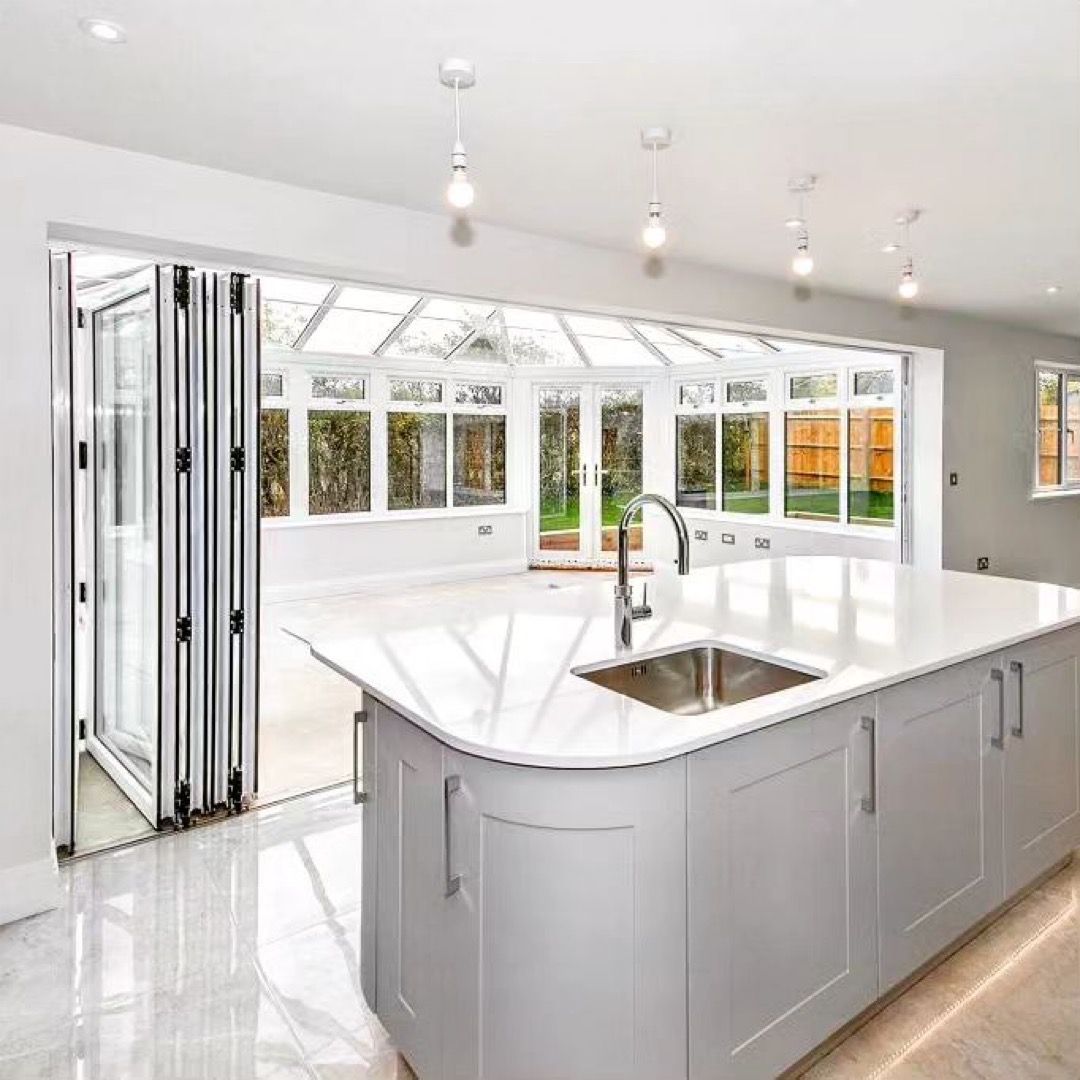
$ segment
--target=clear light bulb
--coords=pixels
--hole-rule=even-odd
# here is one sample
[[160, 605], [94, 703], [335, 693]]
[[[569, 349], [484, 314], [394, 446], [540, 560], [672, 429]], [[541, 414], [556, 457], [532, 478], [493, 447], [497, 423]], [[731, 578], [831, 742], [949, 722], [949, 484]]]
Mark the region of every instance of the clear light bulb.
[[913, 267], [909, 263], [903, 270], [898, 288], [898, 292], [900, 297], [906, 300], [912, 299], [916, 297], [919, 291], [919, 284], [914, 275]]
[[800, 216], [794, 215], [785, 220], [784, 224], [786, 228], [793, 230], [802, 229], [806, 224], [805, 219]]
[[667, 239], [666, 229], [661, 221], [659, 211], [650, 211], [649, 218], [642, 231], [642, 241], [648, 249], [655, 250], [663, 246]]
[[473, 204], [475, 197], [475, 190], [467, 175], [466, 168], [456, 165], [453, 169], [453, 176], [446, 193], [447, 200], [450, 206], [459, 209], [466, 209]]
[[808, 242], [808, 237], [805, 232], [799, 237], [796, 251], [791, 264], [792, 270], [797, 276], [804, 277], [809, 275], [814, 267], [814, 261], [809, 251]]

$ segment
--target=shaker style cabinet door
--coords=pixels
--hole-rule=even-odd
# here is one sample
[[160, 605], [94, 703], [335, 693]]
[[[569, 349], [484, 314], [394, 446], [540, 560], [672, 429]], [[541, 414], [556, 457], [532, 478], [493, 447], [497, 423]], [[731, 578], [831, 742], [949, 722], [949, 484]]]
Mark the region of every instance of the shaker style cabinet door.
[[641, 767], [573, 770], [516, 767], [447, 751], [445, 768], [448, 785], [446, 855], [444, 1074], [446, 1080], [652, 1080], [686, 1077], [685, 762], [682, 758]]
[[883, 993], [940, 951], [1005, 900], [1002, 860], [1002, 734], [1004, 723], [1005, 687], [999, 658], [980, 658], [883, 690], [878, 695], [880, 954], [881, 989]]
[[877, 997], [874, 743], [873, 698], [863, 698], [834, 706], [688, 755], [688, 858], [690, 1076], [695, 1080], [776, 1077]]
[[1080, 841], [1080, 695], [1078, 691], [1078, 657], [1080, 653], [1080, 631], [1068, 629], [1008, 650], [1005, 659], [1007, 718], [1004, 794], [1004, 832], [1006, 892], [1011, 895], [1069, 853]]
[[423, 1080], [438, 1080], [442, 1075], [442, 992], [443, 890], [442, 886], [443, 816], [442, 748], [439, 742], [379, 704], [377, 714], [375, 809], [379, 839], [377, 854], [377, 920], [378, 954], [376, 960], [378, 1013], [393, 1042]]

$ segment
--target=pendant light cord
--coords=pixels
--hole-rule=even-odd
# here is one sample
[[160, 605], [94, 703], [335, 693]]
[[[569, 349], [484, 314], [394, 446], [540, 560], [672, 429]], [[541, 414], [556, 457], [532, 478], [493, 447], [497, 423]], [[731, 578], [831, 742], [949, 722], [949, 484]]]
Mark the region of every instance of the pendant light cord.
[[461, 144], [461, 129], [460, 106], [459, 90], [460, 80], [457, 78], [454, 79], [454, 100], [455, 122], [455, 134], [457, 143]]

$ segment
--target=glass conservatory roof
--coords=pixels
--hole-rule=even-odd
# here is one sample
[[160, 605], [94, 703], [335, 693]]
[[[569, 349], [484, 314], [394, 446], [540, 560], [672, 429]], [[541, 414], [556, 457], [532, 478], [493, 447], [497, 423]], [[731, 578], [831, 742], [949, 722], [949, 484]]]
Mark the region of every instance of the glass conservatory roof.
[[[404, 290], [374, 288], [338, 282], [260, 275], [262, 303], [262, 337], [265, 346], [315, 355], [371, 356], [442, 363], [585, 368], [658, 368], [723, 363], [774, 363], [801, 353], [822, 361], [852, 359], [857, 350], [743, 332], [471, 301]], [[80, 291], [103, 289], [151, 265], [144, 259], [80, 252], [75, 265]], [[858, 349], [857, 355], [871, 361], [875, 354]]]

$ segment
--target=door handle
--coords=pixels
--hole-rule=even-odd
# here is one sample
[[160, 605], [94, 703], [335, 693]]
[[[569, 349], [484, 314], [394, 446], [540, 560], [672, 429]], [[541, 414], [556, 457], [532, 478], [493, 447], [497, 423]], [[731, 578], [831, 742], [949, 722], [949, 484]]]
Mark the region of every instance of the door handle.
[[1011, 734], [1017, 738], [1023, 738], [1024, 734], [1024, 684], [1023, 665], [1022, 661], [1012, 660], [1009, 666], [1010, 672], [1016, 675], [1017, 689], [1017, 704], [1016, 723], [1011, 728]]
[[445, 873], [445, 896], [450, 897], [459, 891], [462, 883], [462, 875], [452, 873], [451, 826], [451, 797], [461, 789], [461, 780], [459, 775], [449, 775], [444, 780], [444, 851]]
[[583, 463], [581, 467], [582, 472], [581, 479], [581, 486], [583, 487], [587, 486], [587, 464]]
[[998, 749], [1004, 749], [1005, 739], [1005, 703], [1004, 674], [1001, 669], [993, 668], [990, 672], [990, 678], [998, 685], [998, 734], [991, 737], [991, 745]]
[[594, 486], [598, 485], [600, 472], [599, 471], [599, 465], [596, 463], [594, 463]]
[[360, 725], [366, 722], [368, 717], [366, 710], [360, 710], [354, 713], [353, 736], [353, 796], [355, 804], [366, 802], [369, 796], [362, 788], [360, 753]]
[[869, 716], [862, 716], [860, 722], [862, 730], [867, 731], [869, 736], [869, 793], [861, 799], [861, 807], [864, 812], [871, 814], [876, 814], [877, 798], [876, 732], [876, 718]]

